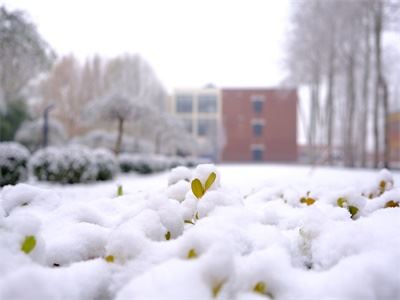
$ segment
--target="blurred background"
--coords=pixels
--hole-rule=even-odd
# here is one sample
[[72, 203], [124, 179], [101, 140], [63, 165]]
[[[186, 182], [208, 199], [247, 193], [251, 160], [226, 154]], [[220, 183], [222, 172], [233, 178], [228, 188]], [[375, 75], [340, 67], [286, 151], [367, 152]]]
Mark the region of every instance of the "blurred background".
[[82, 145], [93, 148], [107, 148], [117, 153], [139, 153], [204, 158], [218, 163], [245, 162], [277, 162], [318, 165], [335, 165], [351, 167], [400, 167], [400, 1], [390, 0], [249, 0], [227, 1], [221, 0], [78, 1], [11, 0], [0, 2], [0, 142], [15, 141], [24, 145], [32, 152], [49, 146]]

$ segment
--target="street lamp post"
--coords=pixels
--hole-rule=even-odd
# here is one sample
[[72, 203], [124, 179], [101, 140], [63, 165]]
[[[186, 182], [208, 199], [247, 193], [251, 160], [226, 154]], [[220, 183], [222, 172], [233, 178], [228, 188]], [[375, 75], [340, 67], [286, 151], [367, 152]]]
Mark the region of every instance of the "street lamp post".
[[45, 107], [43, 114], [43, 132], [42, 147], [45, 148], [48, 146], [48, 141], [49, 127], [48, 123], [49, 113], [54, 107], [54, 106], [55, 105], [51, 104]]

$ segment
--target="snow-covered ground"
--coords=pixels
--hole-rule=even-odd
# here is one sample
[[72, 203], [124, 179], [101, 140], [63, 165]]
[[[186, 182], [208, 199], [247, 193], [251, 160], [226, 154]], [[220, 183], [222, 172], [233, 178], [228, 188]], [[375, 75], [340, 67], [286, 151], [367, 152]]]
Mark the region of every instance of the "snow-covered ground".
[[[134, 175], [122, 176], [113, 182], [67, 186], [33, 182], [0, 189], [0, 299], [264, 299], [400, 299], [400, 207], [395, 207], [400, 201], [400, 173], [322, 168], [299, 167], [276, 165], [224, 165], [216, 167], [204, 165], [194, 170], [180, 168], [168, 173], [144, 176]], [[201, 192], [193, 194], [190, 181], [199, 178]], [[122, 185], [123, 196], [117, 196], [117, 185]]]

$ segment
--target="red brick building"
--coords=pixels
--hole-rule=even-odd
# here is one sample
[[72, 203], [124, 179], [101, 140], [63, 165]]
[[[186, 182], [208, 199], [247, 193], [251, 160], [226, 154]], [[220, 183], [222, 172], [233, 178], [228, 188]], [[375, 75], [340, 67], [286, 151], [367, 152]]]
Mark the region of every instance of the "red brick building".
[[227, 162], [266, 161], [279, 162], [290, 162], [297, 161], [297, 89], [233, 89], [222, 89], [222, 120], [226, 138], [226, 143], [222, 153], [222, 161]]

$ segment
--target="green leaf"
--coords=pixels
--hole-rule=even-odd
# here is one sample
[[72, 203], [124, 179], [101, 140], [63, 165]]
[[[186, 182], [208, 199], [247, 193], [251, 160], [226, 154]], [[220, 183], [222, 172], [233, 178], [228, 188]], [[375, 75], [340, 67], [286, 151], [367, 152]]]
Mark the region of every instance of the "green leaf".
[[337, 204], [338, 206], [343, 208], [345, 203], [347, 203], [347, 200], [345, 198], [341, 197], [337, 200]]
[[28, 254], [35, 248], [36, 244], [36, 238], [33, 236], [26, 236], [23, 243], [22, 242], [21, 250], [27, 254]]
[[195, 248], [194, 250], [193, 248], [189, 250], [188, 253], [187, 257], [188, 259], [192, 259], [197, 258], [198, 255], [197, 254], [195, 250]]
[[165, 235], [166, 240], [170, 240], [171, 236], [171, 235], [170, 231], [167, 231], [167, 233]]
[[196, 198], [200, 199], [204, 194], [204, 190], [202, 185], [199, 179], [195, 178], [191, 183], [191, 188], [193, 193], [196, 197]]
[[207, 179], [205, 183], [205, 190], [207, 190], [211, 187], [214, 182], [216, 178], [216, 173], [214, 172], [212, 172]]
[[216, 298], [218, 295], [224, 283], [223, 281], [221, 282], [220, 282], [213, 286], [212, 293], [213, 293], [213, 297]]
[[392, 200], [388, 201], [385, 205], [385, 208], [392, 208], [399, 207], [399, 202], [396, 202]]
[[257, 293], [264, 294], [268, 293], [267, 292], [267, 287], [266, 283], [263, 282], [261, 281], [259, 282], [254, 286], [253, 291]]
[[304, 203], [308, 205], [309, 206], [315, 203], [316, 200], [310, 197], [302, 197], [300, 200], [301, 203]]
[[118, 185], [117, 192], [117, 196], [122, 196], [123, 194], [123, 186], [122, 185]]
[[109, 255], [105, 257], [105, 259], [108, 263], [112, 263], [116, 260], [115, 259], [113, 255]]
[[350, 213], [352, 218], [357, 214], [358, 210], [358, 208], [354, 206], [349, 206], [348, 209]]

